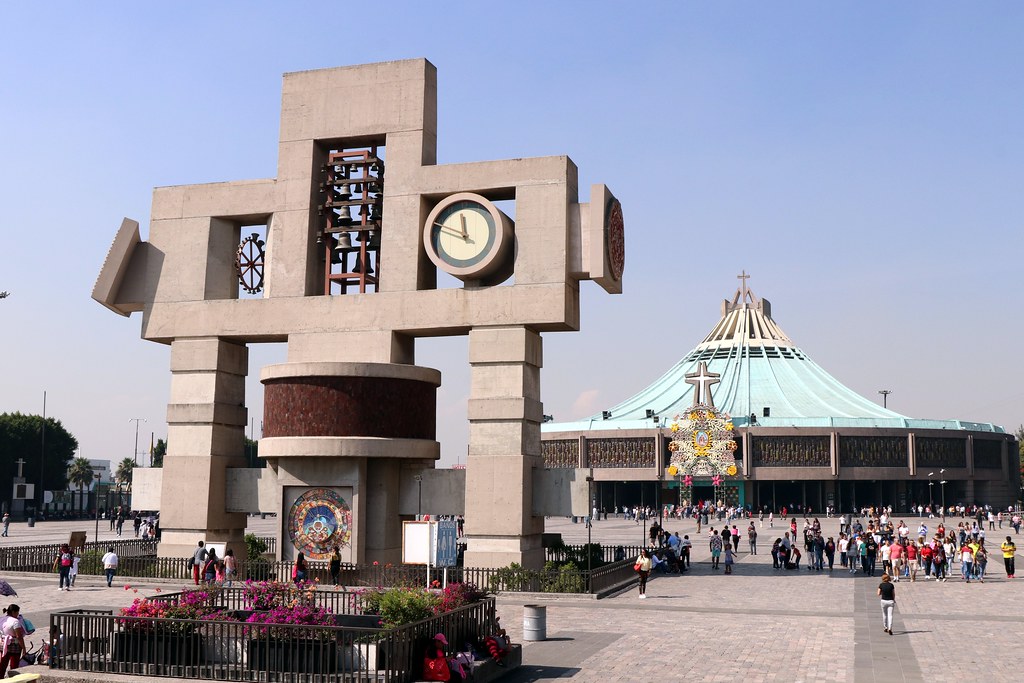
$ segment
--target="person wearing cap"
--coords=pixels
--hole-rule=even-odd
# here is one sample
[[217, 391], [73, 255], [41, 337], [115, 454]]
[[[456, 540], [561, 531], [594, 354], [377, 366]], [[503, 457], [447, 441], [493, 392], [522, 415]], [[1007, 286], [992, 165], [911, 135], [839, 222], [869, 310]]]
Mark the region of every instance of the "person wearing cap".
[[454, 681], [459, 682], [463, 680], [462, 676], [450, 667], [444, 648], [448, 646], [448, 642], [443, 633], [437, 633], [427, 647], [424, 655], [423, 678], [428, 681]]

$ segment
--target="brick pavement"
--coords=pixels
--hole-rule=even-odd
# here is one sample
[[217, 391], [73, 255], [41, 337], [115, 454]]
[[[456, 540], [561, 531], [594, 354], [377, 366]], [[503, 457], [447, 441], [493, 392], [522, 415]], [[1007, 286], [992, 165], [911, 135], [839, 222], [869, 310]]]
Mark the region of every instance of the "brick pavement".
[[[1020, 680], [1014, 658], [1024, 623], [1020, 581], [1006, 579], [1000, 562], [990, 563], [990, 578], [985, 584], [923, 581], [898, 583], [893, 637], [882, 633], [875, 579], [845, 572], [778, 571], [771, 569], [770, 540], [785, 529], [769, 529], [766, 521], [759, 538], [761, 550], [756, 557], [741, 551], [733, 576], [711, 571], [706, 542], [695, 542], [692, 573], [656, 577], [649, 583], [648, 600], [638, 601], [635, 586], [606, 599], [543, 598], [507, 595], [499, 597], [499, 613], [513, 640], [521, 642], [523, 603], [547, 604], [547, 642], [524, 643], [524, 667], [504, 677], [507, 682], [570, 680], [574, 682], [682, 680], [695, 677], [711, 681], [775, 682], [848, 681], [854, 683], [955, 680], [966, 669], [972, 676], [999, 683]], [[140, 595], [174, 588], [154, 583], [140, 584], [138, 592], [104, 588], [100, 577], [80, 577], [76, 591], [56, 592], [54, 577], [5, 576], [22, 594], [14, 599], [40, 627], [51, 610], [79, 606], [115, 608]], [[632, 521], [596, 522], [594, 541], [639, 544], [641, 530]], [[549, 520], [548, 530], [562, 532], [567, 542], [586, 542], [586, 527], [563, 520]], [[692, 523], [668, 522], [667, 528], [695, 536]], [[836, 535], [837, 521], [822, 519], [826, 534]]]

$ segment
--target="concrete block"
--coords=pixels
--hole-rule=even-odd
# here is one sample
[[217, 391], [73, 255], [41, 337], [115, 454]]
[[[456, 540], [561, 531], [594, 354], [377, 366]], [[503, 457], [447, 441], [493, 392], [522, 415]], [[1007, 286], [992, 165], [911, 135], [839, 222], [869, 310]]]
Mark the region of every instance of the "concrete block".
[[509, 327], [477, 327], [471, 330], [469, 335], [470, 339], [469, 358], [471, 364], [517, 362], [521, 362], [542, 368], [543, 348], [541, 335], [523, 326], [511, 326]]
[[214, 338], [204, 339], [176, 339], [171, 346], [171, 372], [203, 371], [227, 373], [244, 377], [248, 372], [248, 350], [246, 345], [234, 343]]

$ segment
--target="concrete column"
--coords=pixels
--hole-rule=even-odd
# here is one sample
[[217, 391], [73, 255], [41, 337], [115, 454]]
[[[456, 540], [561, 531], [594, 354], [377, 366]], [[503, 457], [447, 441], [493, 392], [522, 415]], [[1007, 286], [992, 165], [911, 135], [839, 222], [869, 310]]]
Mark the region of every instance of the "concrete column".
[[908, 467], [910, 476], [916, 476], [916, 441], [914, 432], [909, 432], [907, 436], [908, 442]]
[[540, 568], [543, 563], [542, 535], [544, 518], [532, 515], [532, 469], [542, 467], [540, 455], [540, 427], [543, 406], [540, 401], [540, 369], [542, 365], [542, 342], [539, 334], [523, 326], [472, 329], [469, 335], [469, 353], [471, 368], [471, 393], [469, 402], [470, 448], [467, 460], [466, 531], [468, 543], [465, 565], [469, 567], [500, 567], [515, 562], [530, 568]]
[[968, 435], [966, 442], [966, 456], [967, 472], [970, 477], [973, 478], [975, 472], [974, 453], [974, 444], [973, 435]]
[[229, 544], [237, 556], [244, 557], [245, 514], [225, 512], [226, 467], [244, 467], [244, 432], [247, 422], [247, 411], [244, 405], [244, 383], [248, 365], [247, 346], [215, 338], [174, 340], [171, 347], [171, 395], [168, 407], [168, 450], [164, 461], [161, 494], [161, 513], [162, 541], [158, 549], [161, 556], [180, 557], [189, 555], [199, 541]]

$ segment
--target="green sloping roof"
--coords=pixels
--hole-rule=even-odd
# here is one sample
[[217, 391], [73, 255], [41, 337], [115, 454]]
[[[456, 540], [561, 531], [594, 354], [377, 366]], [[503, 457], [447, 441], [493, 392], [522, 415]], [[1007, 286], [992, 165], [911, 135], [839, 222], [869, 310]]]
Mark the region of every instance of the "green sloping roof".
[[[812, 360], [790, 340], [771, 316], [771, 305], [767, 300], [759, 299], [744, 284], [732, 299], [722, 303], [722, 317], [705, 339], [658, 380], [637, 394], [609, 409], [611, 416], [603, 420], [601, 413], [574, 423], [548, 423], [541, 426], [544, 432], [648, 428], [654, 426], [654, 420], [646, 416], [649, 410], [664, 423], [693, 404], [694, 386], [686, 383], [686, 375], [696, 372], [701, 362], [705, 362], [709, 372], [720, 374], [720, 382], [711, 387], [714, 405], [731, 415], [738, 426], [748, 425], [753, 413], [759, 426], [824, 427], [861, 427], [976, 430], [1002, 432], [1002, 428], [990, 424], [935, 420], [915, 420], [885, 408], [849, 389]], [[769, 408], [770, 417], [763, 417], [764, 408]]]

